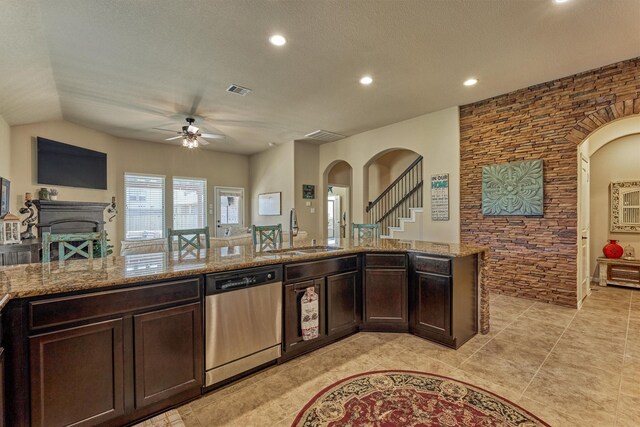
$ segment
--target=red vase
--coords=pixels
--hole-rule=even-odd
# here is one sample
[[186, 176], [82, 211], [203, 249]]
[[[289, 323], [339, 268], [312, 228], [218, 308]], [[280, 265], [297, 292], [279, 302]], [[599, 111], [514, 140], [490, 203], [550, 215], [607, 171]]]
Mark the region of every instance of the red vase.
[[618, 243], [617, 245], [617, 240], [609, 240], [608, 244], [604, 246], [603, 251], [604, 255], [608, 258], [612, 258], [614, 259], [621, 258], [624, 252], [624, 249]]

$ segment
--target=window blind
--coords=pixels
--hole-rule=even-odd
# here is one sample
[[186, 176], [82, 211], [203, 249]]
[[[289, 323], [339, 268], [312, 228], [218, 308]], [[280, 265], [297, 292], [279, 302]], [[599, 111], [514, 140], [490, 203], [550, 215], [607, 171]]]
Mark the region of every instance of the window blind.
[[183, 229], [204, 228], [207, 224], [207, 206], [206, 195], [207, 183], [206, 179], [194, 178], [179, 178], [173, 177], [173, 229]]
[[165, 236], [165, 204], [164, 195], [165, 177], [161, 176], [130, 174], [125, 174], [125, 240], [135, 240], [161, 238]]

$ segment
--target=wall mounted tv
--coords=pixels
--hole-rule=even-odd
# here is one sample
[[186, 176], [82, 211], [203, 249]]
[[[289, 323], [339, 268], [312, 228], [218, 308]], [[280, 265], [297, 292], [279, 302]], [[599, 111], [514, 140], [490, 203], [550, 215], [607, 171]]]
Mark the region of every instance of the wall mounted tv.
[[44, 184], [97, 189], [107, 189], [107, 154], [43, 138], [37, 136], [37, 179], [39, 184]]

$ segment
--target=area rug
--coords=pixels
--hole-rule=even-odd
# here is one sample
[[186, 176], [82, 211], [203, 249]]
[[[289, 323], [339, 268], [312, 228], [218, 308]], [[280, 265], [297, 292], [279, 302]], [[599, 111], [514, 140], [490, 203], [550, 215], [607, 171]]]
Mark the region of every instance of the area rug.
[[511, 426], [528, 427], [549, 425], [527, 411], [505, 399], [478, 387], [445, 377], [421, 372], [392, 370], [368, 372], [352, 376], [327, 387], [312, 398], [298, 414], [291, 427], [330, 426], [368, 426], [385, 427], [408, 426], [416, 427], [429, 426], [444, 426], [448, 427], [461, 426]]

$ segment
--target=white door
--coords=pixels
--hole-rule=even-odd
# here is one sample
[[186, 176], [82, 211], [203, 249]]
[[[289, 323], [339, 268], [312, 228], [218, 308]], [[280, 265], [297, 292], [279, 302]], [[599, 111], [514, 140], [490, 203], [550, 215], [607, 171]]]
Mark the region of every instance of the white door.
[[340, 196], [332, 195], [334, 196], [328, 196], [328, 221], [327, 225], [328, 229], [328, 238], [331, 239], [340, 238], [341, 214], [341, 200]]
[[223, 237], [240, 233], [244, 226], [244, 188], [215, 187], [216, 228], [215, 233], [215, 237]]
[[578, 241], [579, 251], [578, 284], [578, 303], [581, 304], [583, 299], [587, 297], [591, 292], [590, 285], [591, 280], [590, 275], [589, 239], [590, 207], [590, 192], [589, 175], [590, 167], [588, 158], [581, 154], [580, 180], [579, 201], [579, 243]]

